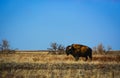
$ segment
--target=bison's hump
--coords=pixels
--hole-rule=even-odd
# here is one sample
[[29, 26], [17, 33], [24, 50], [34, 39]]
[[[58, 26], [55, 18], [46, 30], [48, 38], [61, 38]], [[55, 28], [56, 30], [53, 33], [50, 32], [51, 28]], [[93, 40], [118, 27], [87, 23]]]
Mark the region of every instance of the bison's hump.
[[75, 52], [79, 52], [83, 53], [87, 51], [88, 49], [88, 47], [83, 45], [78, 44], [74, 44], [72, 45], [75, 51]]

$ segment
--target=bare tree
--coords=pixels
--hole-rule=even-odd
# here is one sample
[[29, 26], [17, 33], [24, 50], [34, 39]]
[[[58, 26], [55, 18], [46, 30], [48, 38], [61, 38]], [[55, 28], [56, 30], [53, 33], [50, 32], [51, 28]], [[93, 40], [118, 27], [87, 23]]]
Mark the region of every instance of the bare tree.
[[60, 54], [64, 54], [65, 52], [65, 47], [64, 46], [60, 44], [59, 46], [58, 44], [58, 53]]
[[53, 50], [53, 51], [57, 51], [58, 45], [58, 44], [54, 42], [55, 43], [51, 43], [51, 45], [50, 45]]
[[65, 49], [65, 47], [63, 45], [59, 44], [58, 44], [55, 42], [50, 44], [50, 48], [48, 48], [49, 52], [49, 53], [56, 54], [63, 54]]
[[15, 53], [15, 50], [10, 49], [10, 46], [8, 41], [4, 39], [3, 41], [2, 39], [2, 43], [0, 45], [0, 49], [1, 53]]
[[103, 54], [105, 51], [104, 47], [101, 42], [99, 45], [98, 43], [97, 49], [98, 53]]
[[93, 47], [93, 52], [96, 53], [97, 53], [97, 48], [95, 47]]
[[58, 45], [55, 41], [54, 43], [52, 43], [50, 44], [50, 48], [48, 48], [49, 52], [49, 53], [56, 54], [57, 49]]
[[2, 43], [3, 49], [9, 49], [9, 44], [7, 40], [2, 40]]
[[2, 52], [7, 53], [9, 50], [9, 45], [8, 41], [4, 39], [3, 41], [2, 39], [2, 43], [1, 46]]

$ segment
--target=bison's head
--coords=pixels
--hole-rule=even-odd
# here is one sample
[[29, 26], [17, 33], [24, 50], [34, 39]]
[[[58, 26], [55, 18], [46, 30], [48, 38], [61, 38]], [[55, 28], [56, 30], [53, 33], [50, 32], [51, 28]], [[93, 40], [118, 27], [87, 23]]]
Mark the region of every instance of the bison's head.
[[67, 46], [66, 49], [66, 54], [68, 55], [72, 53], [72, 47], [71, 46]]

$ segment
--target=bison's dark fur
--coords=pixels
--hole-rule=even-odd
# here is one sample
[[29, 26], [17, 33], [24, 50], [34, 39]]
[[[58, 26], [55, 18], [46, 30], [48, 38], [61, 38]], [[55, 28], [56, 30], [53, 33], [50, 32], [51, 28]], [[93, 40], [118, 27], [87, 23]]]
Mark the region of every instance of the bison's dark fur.
[[92, 49], [87, 46], [78, 44], [73, 44], [71, 45], [66, 47], [66, 53], [67, 55], [71, 54], [75, 59], [76, 61], [79, 60], [79, 57], [85, 57], [87, 61], [88, 57], [92, 60]]

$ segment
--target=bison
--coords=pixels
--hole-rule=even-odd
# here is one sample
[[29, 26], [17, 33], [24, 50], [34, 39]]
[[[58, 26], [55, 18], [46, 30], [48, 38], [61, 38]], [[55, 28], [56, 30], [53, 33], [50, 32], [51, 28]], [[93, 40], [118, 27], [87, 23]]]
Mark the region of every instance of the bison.
[[66, 53], [67, 55], [71, 54], [75, 59], [77, 62], [79, 59], [79, 57], [85, 57], [87, 61], [88, 57], [92, 60], [92, 49], [89, 47], [84, 45], [78, 44], [73, 44], [66, 47]]

